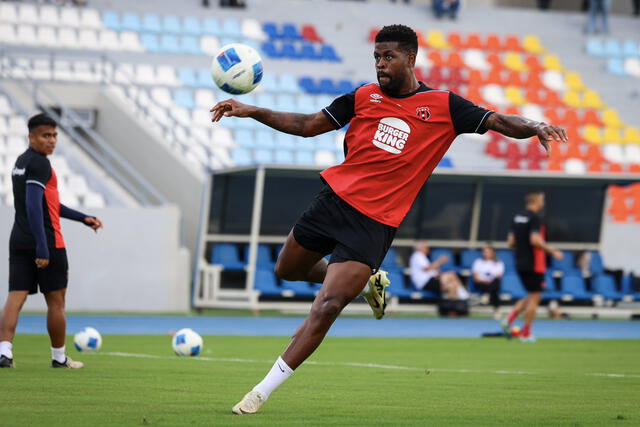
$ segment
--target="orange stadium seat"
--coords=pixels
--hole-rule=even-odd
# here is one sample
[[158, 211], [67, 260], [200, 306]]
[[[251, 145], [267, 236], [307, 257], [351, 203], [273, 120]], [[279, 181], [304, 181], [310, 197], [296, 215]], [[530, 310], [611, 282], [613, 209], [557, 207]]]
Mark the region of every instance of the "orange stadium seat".
[[452, 48], [458, 50], [464, 49], [466, 47], [463, 42], [462, 37], [459, 32], [450, 32], [447, 37], [447, 41]]
[[418, 39], [418, 43], [420, 47], [426, 47], [428, 46], [427, 39], [426, 39], [421, 31], [418, 30], [416, 31]]
[[582, 122], [583, 125], [590, 125], [599, 126], [597, 127], [603, 126], [603, 123], [600, 117], [598, 110], [594, 109], [586, 109], [585, 111], [584, 109], [584, 114]]
[[[556, 157], [550, 157], [548, 161], [548, 165], [547, 168], [549, 171], [558, 172], [563, 171], [563, 164], [561, 159]], [[553, 154], [553, 149], [552, 152]]]
[[563, 106], [562, 100], [561, 100], [559, 95], [557, 92], [550, 90], [546, 90], [544, 94], [543, 99], [542, 105], [547, 106], [559, 107]]
[[545, 87], [544, 86], [541, 77], [541, 72], [537, 70], [532, 70], [530, 69], [525, 82], [526, 87], [541, 88]]
[[507, 106], [504, 110], [504, 114], [513, 115], [520, 115], [521, 113], [519, 107], [515, 105], [509, 105], [511, 106]]
[[541, 63], [538, 56], [530, 54], [526, 58], [524, 62], [530, 71], [535, 71], [540, 72], [544, 70], [544, 68]]
[[491, 66], [491, 67], [496, 69], [500, 69], [504, 68], [504, 66], [500, 57], [499, 54], [495, 53], [491, 53], [487, 55], [487, 61]]
[[504, 154], [501, 149], [500, 140], [496, 138], [491, 138], [487, 143], [485, 146], [485, 154], [495, 157], [504, 157]]
[[569, 141], [584, 142], [584, 141], [580, 134], [580, 127], [578, 126], [565, 126], [565, 130]]
[[561, 123], [560, 114], [559, 114], [557, 109], [553, 107], [546, 107], [544, 111], [544, 116], [546, 120], [547, 123], [555, 124], [559, 124]]
[[621, 164], [617, 163], [610, 163], [608, 164], [609, 168], [608, 169], [609, 173], [623, 173], [624, 171], [623, 167]]
[[449, 54], [445, 65], [449, 67], [456, 68], [460, 68], [465, 66], [462, 58], [459, 52], [455, 51], [453, 51], [449, 53]]
[[[636, 223], [640, 223], [640, 195], [636, 194], [632, 189], [630, 189], [631, 197], [631, 204], [630, 213]], [[629, 187], [633, 187], [633, 184], [632, 186]]]
[[621, 223], [627, 222], [630, 212], [627, 200], [629, 193], [625, 187], [612, 185], [608, 189], [608, 195], [610, 199], [610, 203], [607, 212], [611, 217], [614, 222]]
[[592, 144], [588, 144], [586, 153], [585, 157], [587, 162], [591, 162], [601, 164], [605, 161], [604, 156], [603, 156], [599, 146]]
[[543, 100], [540, 93], [540, 89], [536, 87], [527, 87], [526, 93], [525, 96], [528, 101], [533, 104], [543, 105]]
[[566, 150], [564, 154], [565, 159], [566, 158], [571, 158], [584, 159], [585, 157], [582, 152], [580, 143], [576, 141], [569, 141], [566, 145]]
[[524, 157], [521, 151], [518, 143], [514, 142], [509, 142], [506, 147], [505, 154], [505, 158], [508, 160], [519, 160]]
[[532, 139], [530, 143], [527, 146], [525, 157], [530, 160], [537, 160], [539, 161], [545, 159], [547, 155], [544, 149], [538, 142], [536, 139]]
[[509, 51], [518, 51], [518, 52], [523, 50], [519, 37], [515, 35], [508, 35], [506, 37], [503, 49]]
[[527, 169], [530, 170], [542, 170], [542, 168], [541, 159], [528, 159], [527, 162]]
[[480, 86], [484, 83], [484, 79], [481, 71], [476, 69], [470, 69], [469, 72], [468, 77], [469, 85]]
[[484, 50], [484, 46], [478, 33], [469, 33], [467, 39], [466, 44], [466, 48], [469, 49], [477, 49]]
[[629, 169], [629, 173], [636, 174], [640, 174], [640, 164], [634, 163], [635, 164], [630, 164]]
[[486, 104], [486, 102], [483, 97], [481, 93], [480, 88], [479, 86], [471, 85], [469, 85], [467, 89], [467, 93], [466, 98], [472, 102], [476, 104], [481, 105]]
[[441, 51], [435, 50], [430, 50], [428, 54], [428, 59], [432, 62], [433, 66], [437, 67], [441, 67], [445, 65], [445, 61], [444, 61], [440, 52]]
[[562, 119], [562, 124], [568, 127], [571, 126], [579, 126], [581, 125], [581, 121], [578, 115], [578, 114], [577, 110], [573, 109], [566, 109]]
[[520, 162], [518, 159], [509, 159], [507, 160], [506, 169], [511, 170], [519, 170], [521, 169]]
[[369, 42], [374, 42], [375, 40], [375, 38], [380, 29], [378, 28], [372, 28], [369, 32], [368, 38]]
[[502, 76], [502, 74], [501, 69], [497, 68], [493, 68], [488, 74], [486, 79], [484, 80], [484, 84], [486, 85], [493, 84], [503, 86], [505, 85], [505, 82]]
[[522, 73], [515, 71], [512, 70], [508, 72], [507, 77], [505, 81], [506, 85], [511, 86], [523, 87], [526, 85], [525, 84], [522, 78]]
[[468, 83], [468, 80], [464, 77], [463, 73], [462, 68], [452, 68], [449, 70], [449, 74], [448, 78], [449, 84], [454, 85], [459, 85]]
[[442, 69], [439, 67], [433, 67], [429, 70], [429, 74], [426, 77], [426, 81], [427, 81], [430, 87], [435, 87], [439, 86], [445, 82], [445, 79], [442, 73]]
[[487, 37], [486, 42], [484, 47], [488, 50], [496, 51], [500, 51], [502, 47], [502, 45], [499, 36], [496, 34], [491, 33], [487, 35]]

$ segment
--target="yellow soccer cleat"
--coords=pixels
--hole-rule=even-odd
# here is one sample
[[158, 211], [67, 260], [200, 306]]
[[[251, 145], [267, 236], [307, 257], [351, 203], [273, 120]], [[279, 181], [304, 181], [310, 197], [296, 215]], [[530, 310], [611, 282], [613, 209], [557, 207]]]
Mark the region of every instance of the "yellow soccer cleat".
[[260, 392], [255, 391], [251, 391], [246, 394], [240, 402], [235, 405], [232, 409], [232, 413], [239, 415], [248, 414], [255, 414], [266, 400]]
[[389, 285], [390, 281], [387, 277], [387, 272], [383, 270], [378, 270], [376, 274], [371, 275], [367, 283], [369, 289], [362, 294], [371, 307], [375, 318], [380, 319], [384, 316], [386, 305], [386, 289]]

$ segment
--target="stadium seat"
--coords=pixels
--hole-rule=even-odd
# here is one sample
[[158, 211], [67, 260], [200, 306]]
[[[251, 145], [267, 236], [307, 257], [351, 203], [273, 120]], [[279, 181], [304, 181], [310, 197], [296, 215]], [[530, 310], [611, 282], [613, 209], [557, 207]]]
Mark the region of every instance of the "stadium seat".
[[452, 271], [457, 273], [457, 268], [455, 264], [455, 260], [453, 252], [452, 250], [441, 248], [435, 248], [430, 251], [429, 257], [429, 261], [433, 262], [437, 261], [441, 256], [445, 256], [449, 259], [440, 267], [441, 271], [446, 272]]
[[259, 149], [264, 149], [269, 150], [275, 148], [276, 146], [274, 138], [274, 132], [269, 130], [258, 130], [255, 135], [255, 147]]
[[222, 265], [225, 270], [245, 270], [245, 264], [240, 260], [237, 245], [230, 243], [217, 243], [212, 247], [211, 263], [215, 265]]
[[179, 17], [175, 15], [165, 15], [162, 20], [162, 32], [165, 34], [181, 35], [183, 30], [182, 31], [182, 26]]
[[554, 258], [551, 258], [551, 270], [555, 272], [559, 272], [566, 275], [569, 274], [580, 274], [579, 270], [577, 270], [573, 253], [566, 251], [562, 251], [564, 256], [562, 260], [558, 260]]
[[335, 51], [332, 45], [324, 44], [321, 47], [320, 54], [321, 58], [327, 61], [336, 62], [340, 62], [341, 60], [340, 58]]
[[281, 48], [281, 53], [282, 57], [294, 60], [298, 60], [303, 59], [302, 53], [296, 47], [293, 43], [289, 42], [283, 42]]
[[631, 274], [626, 274], [622, 277], [621, 284], [621, 292], [625, 301], [640, 301], [640, 288], [634, 290], [634, 276]]
[[194, 37], [188, 36], [183, 36], [180, 41], [179, 50], [182, 53], [196, 55], [202, 54], [202, 52], [198, 39]]
[[543, 48], [539, 38], [533, 35], [526, 35], [523, 39], [522, 45], [524, 49], [528, 52], [535, 54], [541, 54], [545, 52], [545, 49]]
[[617, 58], [609, 58], [606, 64], [606, 68], [609, 73], [616, 75], [623, 76], [627, 75], [627, 72], [625, 68], [625, 64], [623, 59]]
[[271, 269], [257, 269], [255, 274], [254, 285], [254, 289], [260, 292], [260, 295], [269, 296], [281, 296], [282, 292], [282, 288], [278, 286], [275, 275]]
[[[260, 244], [258, 245], [256, 266], [258, 270], [263, 270], [272, 271], [275, 266], [275, 263], [272, 258], [271, 251], [268, 245], [264, 244]], [[249, 263], [249, 255], [250, 245], [244, 245], [244, 259]]]
[[394, 272], [395, 273], [401, 273], [403, 269], [401, 265], [398, 261], [398, 256], [396, 248], [390, 247], [381, 264], [381, 268], [386, 271], [390, 273]]
[[281, 278], [281, 286], [283, 290], [282, 296], [289, 297], [304, 297], [302, 298], [314, 297], [320, 287], [315, 284], [312, 284], [308, 282], [300, 281], [288, 281]]
[[223, 35], [227, 37], [239, 39], [242, 38], [242, 33], [240, 23], [237, 19], [227, 18], [223, 21], [221, 30]]
[[295, 164], [293, 151], [287, 150], [276, 150], [274, 154], [274, 159], [275, 163], [280, 164]]
[[295, 137], [292, 135], [280, 132], [275, 133], [275, 143], [276, 147], [280, 150], [293, 150], [297, 149], [299, 145], [303, 145], [304, 141], [296, 141]]
[[258, 149], [254, 151], [254, 156], [253, 156], [255, 163], [262, 164], [266, 164], [273, 163], [273, 154], [271, 150], [259, 149]]
[[281, 58], [284, 56], [283, 55], [273, 42], [267, 41], [268, 42], [263, 42], [261, 45], [261, 50], [267, 57], [275, 59]]
[[315, 162], [314, 156], [312, 152], [308, 151], [296, 151], [295, 154], [295, 160], [296, 164], [305, 165], [313, 165]]
[[[141, 52], [145, 50], [143, 46], [141, 45], [139, 35], [138, 33], [128, 31], [124, 31], [119, 33], [119, 43], [120, 49], [131, 52]], [[98, 48], [98, 43], [96, 38], [95, 43], [89, 34], [94, 33], [95, 35], [95, 32], [91, 30], [82, 30], [79, 37], [80, 42], [85, 46], [89, 48], [88, 44], [92, 43], [96, 44], [95, 48]]]
[[298, 31], [297, 26], [293, 23], [283, 23], [282, 28], [282, 33], [281, 35], [283, 39], [295, 41], [302, 39], [302, 37]]
[[320, 54], [316, 51], [315, 46], [314, 44], [310, 43], [302, 43], [299, 54], [301, 58], [301, 59], [316, 60], [321, 60], [322, 58]]
[[160, 38], [160, 50], [165, 53], [177, 54], [181, 53], [181, 49], [178, 43], [178, 40], [176, 36], [164, 34]]
[[311, 24], [305, 24], [307, 25], [303, 25], [301, 31], [301, 35], [303, 39], [309, 42], [316, 43], [322, 43], [324, 42], [322, 38], [318, 35], [315, 27]]
[[482, 257], [481, 251], [477, 249], [466, 249], [461, 252], [461, 263], [460, 265], [462, 269], [470, 270], [474, 262], [478, 259]]
[[403, 299], [411, 298], [411, 296], [415, 291], [406, 287], [404, 277], [402, 273], [398, 271], [389, 271], [388, 278], [391, 282], [386, 291], [389, 295], [397, 297]]
[[195, 108], [195, 103], [193, 97], [193, 95], [191, 91], [187, 89], [177, 89], [174, 93], [174, 102], [179, 106], [191, 110]]
[[618, 301], [622, 299], [623, 295], [622, 293], [616, 290], [615, 282], [612, 276], [606, 274], [602, 274], [597, 276], [592, 279], [592, 289], [594, 294], [602, 296], [606, 300], [611, 300]]
[[497, 258], [503, 262], [505, 266], [505, 272], [515, 272], [516, 270], [515, 259], [512, 251], [505, 249], [498, 249], [496, 253]]
[[601, 57], [606, 55], [605, 47], [601, 39], [593, 37], [587, 40], [586, 47], [586, 51], [589, 55]]
[[556, 285], [556, 281], [551, 274], [547, 272], [544, 279], [544, 285], [542, 295], [542, 299], [546, 301], [553, 300], [558, 300], [562, 298], [562, 293], [558, 290]]
[[143, 48], [148, 52], [157, 53], [162, 51], [157, 36], [150, 34], [143, 33], [140, 39], [140, 42]]
[[121, 23], [121, 29], [124, 30], [134, 31], [139, 32], [142, 28], [140, 20], [139, 15], [131, 12], [127, 12], [122, 15]]
[[560, 291], [563, 295], [562, 299], [565, 301], [578, 300], [580, 301], [591, 300], [592, 296], [586, 289], [585, 285], [584, 280], [581, 276], [577, 275], [569, 275], [561, 277], [561, 291]]
[[512, 272], [506, 272], [501, 281], [500, 298], [504, 300], [517, 300], [522, 298], [526, 296], [526, 292], [520, 278], [516, 273]]
[[276, 90], [280, 92], [287, 93], [300, 93], [301, 91], [295, 76], [292, 74], [284, 73], [279, 75], [276, 81], [277, 83]]
[[178, 71], [178, 79], [184, 86], [189, 87], [197, 87], [198, 85], [196, 78], [196, 75], [193, 69], [189, 68], [179, 68]]
[[202, 22], [202, 26], [201, 28], [203, 35], [207, 35], [212, 36], [219, 37], [223, 35], [218, 19], [211, 17], [206, 17]]
[[160, 18], [157, 14], [145, 14], [142, 19], [142, 31], [149, 33], [157, 34], [162, 32], [162, 28]]

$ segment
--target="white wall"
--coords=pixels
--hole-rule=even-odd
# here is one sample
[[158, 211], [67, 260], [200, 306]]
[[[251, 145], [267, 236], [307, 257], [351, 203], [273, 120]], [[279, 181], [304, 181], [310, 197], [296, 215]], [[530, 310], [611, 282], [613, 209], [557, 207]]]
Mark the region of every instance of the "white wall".
[[[104, 228], [97, 233], [78, 223], [62, 219], [62, 227], [70, 263], [67, 309], [71, 311], [186, 312], [190, 305], [190, 274], [189, 251], [180, 247], [179, 236], [180, 213], [178, 207], [172, 206], [149, 208], [107, 208], [85, 213], [98, 216], [104, 223]], [[4, 306], [8, 289], [8, 242], [13, 222], [14, 208], [0, 207], [0, 298], [0, 304]], [[41, 293], [29, 297], [23, 310], [41, 311], [46, 307]]]

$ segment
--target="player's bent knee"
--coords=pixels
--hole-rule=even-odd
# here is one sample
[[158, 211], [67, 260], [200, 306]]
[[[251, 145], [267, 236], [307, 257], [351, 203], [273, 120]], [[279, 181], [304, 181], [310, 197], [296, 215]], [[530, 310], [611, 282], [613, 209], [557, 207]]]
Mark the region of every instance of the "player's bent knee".
[[342, 298], [337, 297], [333, 296], [325, 296], [317, 307], [312, 310], [312, 316], [321, 318], [325, 319], [329, 319], [337, 317], [344, 307], [346, 305]]
[[296, 268], [287, 267], [285, 264], [278, 261], [275, 266], [274, 271], [275, 275], [280, 279], [292, 281], [301, 280], [300, 274], [294, 269]]

